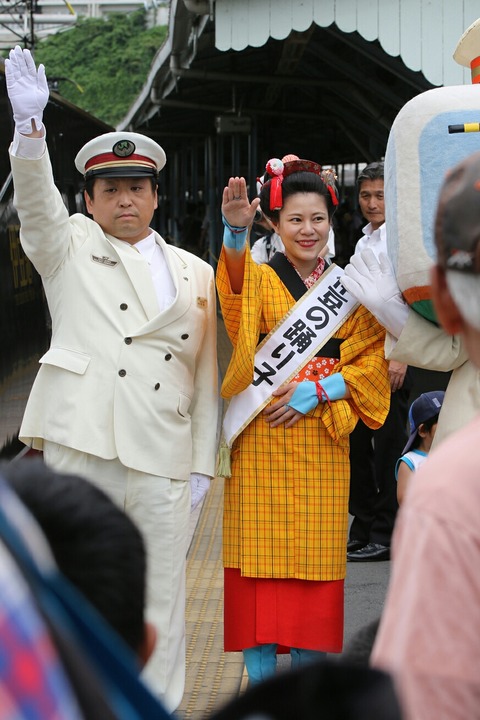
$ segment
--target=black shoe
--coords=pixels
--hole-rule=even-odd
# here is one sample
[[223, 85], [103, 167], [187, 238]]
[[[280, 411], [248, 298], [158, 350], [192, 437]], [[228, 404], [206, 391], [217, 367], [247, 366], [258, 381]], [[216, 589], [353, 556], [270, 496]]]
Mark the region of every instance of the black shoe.
[[355, 540], [354, 538], [353, 540], [349, 540], [347, 543], [347, 553], [349, 552], [353, 552], [359, 550], [363, 548], [367, 545], [367, 541]]
[[350, 561], [364, 562], [373, 561], [386, 561], [390, 560], [390, 547], [375, 543], [369, 543], [361, 549], [347, 553], [347, 560]]

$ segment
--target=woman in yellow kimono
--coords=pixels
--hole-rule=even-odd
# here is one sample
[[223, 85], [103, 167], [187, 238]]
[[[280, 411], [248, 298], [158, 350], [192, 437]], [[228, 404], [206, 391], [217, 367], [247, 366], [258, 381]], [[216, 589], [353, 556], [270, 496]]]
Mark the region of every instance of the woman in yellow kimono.
[[[349, 436], [359, 417], [372, 429], [382, 425], [389, 409], [389, 383], [383, 350], [384, 330], [363, 306], [359, 306], [335, 332], [336, 350], [312, 359], [295, 380], [276, 390], [268, 406], [253, 419], [233, 442], [231, 453], [231, 477], [225, 478], [224, 535], [225, 599], [225, 651], [242, 651], [251, 683], [259, 681], [276, 671], [276, 652], [290, 651], [293, 667], [342, 649], [349, 485]], [[217, 286], [226, 328], [233, 345], [233, 355], [222, 385], [222, 397], [232, 398], [253, 382], [255, 353], [260, 338], [271, 331], [295, 304], [295, 299], [272, 266], [252, 262], [246, 236], [259, 204], [284, 243], [288, 269], [305, 284], [305, 292], [321, 277], [326, 265], [320, 254], [327, 242], [331, 220], [338, 198], [333, 174], [315, 163], [289, 156], [266, 165], [271, 177], [263, 185], [259, 197], [249, 202], [244, 178], [230, 178], [223, 194], [224, 243], [217, 270]]]

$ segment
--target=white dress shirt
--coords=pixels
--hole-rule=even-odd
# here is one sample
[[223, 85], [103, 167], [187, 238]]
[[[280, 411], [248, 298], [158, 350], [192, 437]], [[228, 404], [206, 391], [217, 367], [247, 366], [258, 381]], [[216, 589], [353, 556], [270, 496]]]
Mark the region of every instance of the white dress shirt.
[[172, 277], [167, 266], [163, 252], [161, 248], [155, 241], [155, 237], [153, 231], [150, 235], [143, 239], [137, 242], [134, 246], [147, 262], [151, 273], [160, 311], [164, 310], [172, 304], [175, 298], [176, 292]]
[[358, 241], [356, 245], [354, 254], [357, 254], [369, 247], [373, 251], [378, 261], [380, 252], [387, 254], [387, 243], [386, 226], [384, 222], [378, 229], [373, 230], [370, 222], [363, 229], [363, 236]]

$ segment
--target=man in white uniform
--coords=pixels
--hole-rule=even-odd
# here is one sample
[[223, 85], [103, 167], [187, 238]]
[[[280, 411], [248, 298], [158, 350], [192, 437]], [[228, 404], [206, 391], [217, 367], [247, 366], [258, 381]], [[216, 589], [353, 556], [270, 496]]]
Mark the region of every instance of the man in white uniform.
[[22, 246], [42, 278], [52, 320], [52, 340], [31, 391], [20, 432], [21, 441], [44, 452], [45, 462], [57, 470], [82, 475], [100, 486], [135, 520], [145, 536], [148, 558], [147, 619], [157, 628], [157, 648], [146, 668], [146, 679], [170, 711], [177, 707], [183, 696], [185, 669], [185, 567], [190, 509], [206, 490], [214, 473], [217, 419], [216, 309], [213, 270], [208, 264], [188, 252], [168, 245], [149, 225], [157, 205], [157, 176], [167, 160], [160, 145], [138, 133], [107, 133], [87, 143], [76, 156], [76, 168], [85, 175], [85, 200], [90, 219], [78, 213], [70, 217], [54, 184], [42, 118], [49, 94], [43, 66], [36, 68], [30, 53], [16, 46], [5, 63], [7, 90], [13, 111], [15, 132], [10, 152]]

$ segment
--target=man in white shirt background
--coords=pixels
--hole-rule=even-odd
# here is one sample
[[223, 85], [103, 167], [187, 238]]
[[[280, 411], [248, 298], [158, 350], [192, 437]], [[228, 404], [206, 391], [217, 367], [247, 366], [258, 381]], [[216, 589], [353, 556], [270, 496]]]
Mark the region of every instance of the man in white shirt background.
[[[351, 473], [349, 511], [353, 517], [347, 547], [347, 557], [349, 561], [375, 561], [388, 560], [390, 556], [390, 542], [398, 506], [396, 494], [395, 465], [407, 440], [406, 428], [411, 384], [407, 365], [396, 361], [389, 361], [389, 370], [391, 393], [391, 407], [384, 425], [376, 431], [370, 430], [360, 419], [350, 438], [350, 463]], [[363, 229], [363, 236], [356, 242], [355, 255], [369, 247], [377, 258], [381, 252], [387, 253], [384, 192], [384, 162], [373, 162], [363, 169], [357, 179], [358, 195], [360, 210], [368, 223]]]

